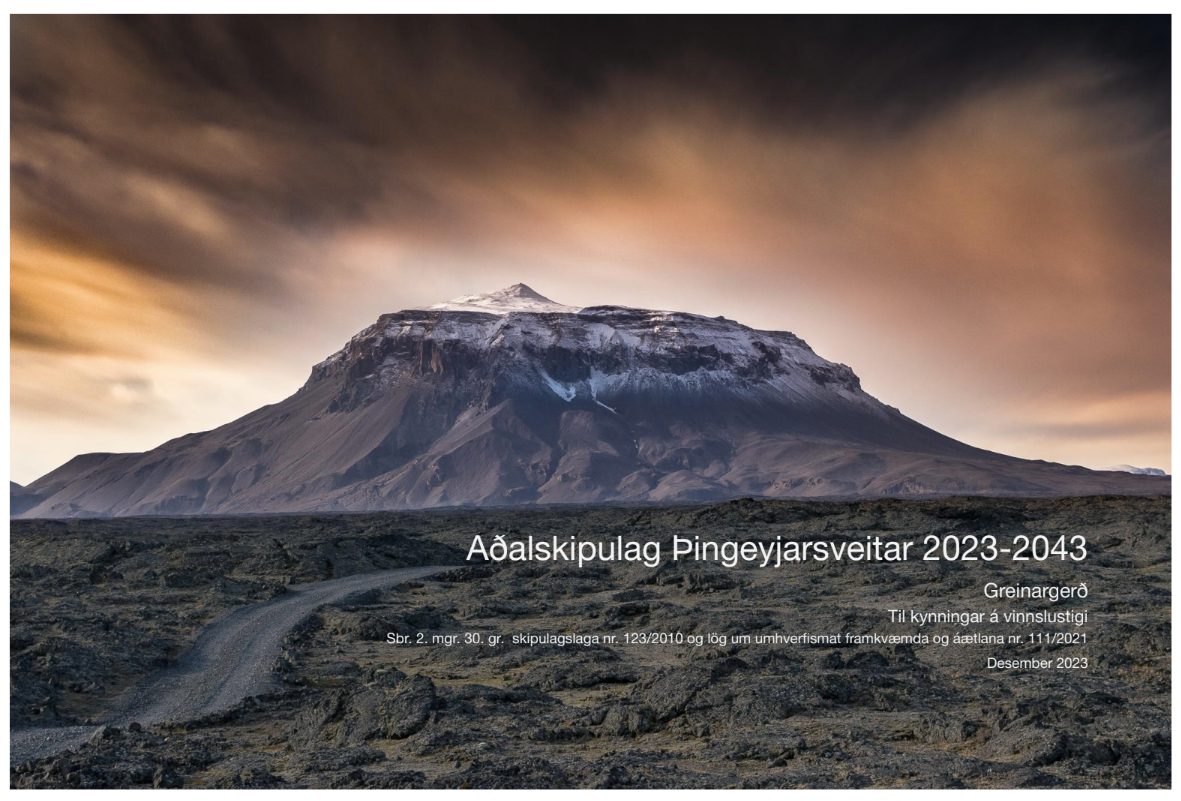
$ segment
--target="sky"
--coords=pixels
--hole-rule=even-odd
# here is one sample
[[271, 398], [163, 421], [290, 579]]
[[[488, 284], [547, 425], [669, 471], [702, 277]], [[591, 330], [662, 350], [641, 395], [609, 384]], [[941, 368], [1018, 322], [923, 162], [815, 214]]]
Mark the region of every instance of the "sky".
[[145, 450], [184, 433], [209, 429], [293, 393], [317, 364], [381, 314], [520, 283], [568, 305], [616, 304], [726, 316], [757, 328], [793, 331], [825, 358], [852, 366], [867, 391], [916, 420], [967, 443], [1019, 456], [1097, 467], [1126, 463], [1170, 469], [1170, 31], [1167, 17], [743, 18], [130, 18], [13, 16], [11, 64], [11, 471], [24, 484], [83, 452]]

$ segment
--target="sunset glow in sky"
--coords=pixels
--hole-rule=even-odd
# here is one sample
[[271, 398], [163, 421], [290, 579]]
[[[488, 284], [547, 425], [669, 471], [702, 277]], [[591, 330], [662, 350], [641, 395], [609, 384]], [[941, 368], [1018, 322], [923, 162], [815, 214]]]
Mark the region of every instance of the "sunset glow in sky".
[[824, 357], [850, 365], [870, 393], [926, 425], [971, 444], [1015, 455], [1097, 467], [1123, 463], [1170, 469], [1170, 164], [1168, 19], [674, 19], [518, 20], [14, 17], [12, 22], [11, 261], [12, 472], [24, 484], [82, 452], [145, 450], [181, 434], [211, 428], [294, 392], [318, 363], [381, 314], [523, 282], [558, 302], [580, 306], [609, 303], [722, 315], [754, 327], [793, 331]]

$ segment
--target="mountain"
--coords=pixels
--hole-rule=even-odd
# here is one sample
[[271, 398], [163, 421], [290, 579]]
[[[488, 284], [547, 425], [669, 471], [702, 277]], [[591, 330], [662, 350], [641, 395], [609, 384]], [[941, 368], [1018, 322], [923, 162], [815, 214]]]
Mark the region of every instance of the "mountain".
[[399, 509], [474, 505], [687, 502], [742, 496], [844, 497], [973, 494], [1029, 496], [1168, 493], [1170, 480], [1022, 460], [971, 447], [927, 428], [865, 393], [851, 368], [822, 359], [792, 333], [755, 330], [726, 319], [618, 306], [572, 307], [560, 305], [519, 284], [491, 294], [467, 296], [426, 309], [386, 314], [318, 366], [295, 395], [211, 431], [183, 436], [146, 453], [81, 455], [29, 485], [19, 494], [34, 503], [17, 513], [24, 517], [209, 514]]
[[1149, 467], [1138, 467], [1124, 464], [1108, 467], [1103, 469], [1107, 471], [1122, 472], [1152, 476], [1167, 477], [1168, 473], [1162, 469]]
[[10, 481], [10, 516], [18, 516], [39, 504], [44, 499], [40, 496], [27, 490], [26, 488], [14, 481]]

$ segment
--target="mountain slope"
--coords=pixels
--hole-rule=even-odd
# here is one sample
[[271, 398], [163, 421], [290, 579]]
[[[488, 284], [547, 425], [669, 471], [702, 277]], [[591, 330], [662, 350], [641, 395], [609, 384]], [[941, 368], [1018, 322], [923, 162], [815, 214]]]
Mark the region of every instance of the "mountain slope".
[[680, 502], [749, 495], [814, 497], [947, 494], [1054, 495], [1169, 492], [1169, 479], [1019, 460], [968, 446], [931, 430], [866, 394], [850, 368], [824, 360], [791, 333], [758, 331], [721, 318], [611, 306], [577, 308], [558, 305], [521, 284], [487, 295], [468, 296], [428, 309], [386, 314], [313, 370], [306, 384], [292, 396], [212, 431], [188, 435], [141, 454], [91, 454], [80, 456], [29, 485], [21, 494], [37, 501], [21, 517], [368, 510], [533, 503]]

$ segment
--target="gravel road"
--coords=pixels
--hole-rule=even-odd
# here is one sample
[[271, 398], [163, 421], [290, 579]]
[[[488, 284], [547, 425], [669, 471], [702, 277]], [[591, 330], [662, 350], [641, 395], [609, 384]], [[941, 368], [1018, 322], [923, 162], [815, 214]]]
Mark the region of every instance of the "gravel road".
[[[274, 599], [233, 610], [205, 627], [175, 665], [148, 677], [115, 702], [99, 723], [123, 728], [132, 721], [147, 726], [167, 721], [184, 721], [227, 709], [242, 699], [267, 692], [278, 686], [273, 671], [284, 637], [298, 623], [322, 605], [340, 601], [354, 594], [408, 580], [423, 578], [452, 568], [433, 566], [383, 571], [301, 585]], [[14, 765], [31, 758], [46, 756], [85, 743], [99, 726], [98, 725], [12, 730], [9, 763]]]

